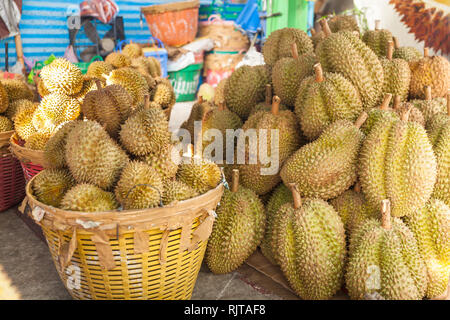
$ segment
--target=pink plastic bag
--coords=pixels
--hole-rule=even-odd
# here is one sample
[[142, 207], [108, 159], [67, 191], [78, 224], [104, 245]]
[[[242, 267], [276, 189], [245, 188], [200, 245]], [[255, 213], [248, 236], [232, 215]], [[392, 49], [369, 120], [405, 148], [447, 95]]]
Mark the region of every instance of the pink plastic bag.
[[79, 62], [77, 57], [71, 44], [66, 48], [65, 52], [64, 57], [65, 58], [72, 63], [77, 63]]
[[81, 16], [90, 16], [94, 17], [98, 19], [104, 23], [109, 23], [116, 16], [119, 11], [119, 7], [114, 0], [89, 0], [80, 2], [80, 12]]

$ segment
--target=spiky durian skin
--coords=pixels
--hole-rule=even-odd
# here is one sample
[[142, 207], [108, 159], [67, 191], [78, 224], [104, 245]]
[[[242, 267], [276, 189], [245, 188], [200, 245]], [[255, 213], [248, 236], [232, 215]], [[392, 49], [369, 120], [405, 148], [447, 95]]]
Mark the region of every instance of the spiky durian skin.
[[131, 66], [148, 75], [154, 78], [162, 76], [161, 75], [161, 70], [160, 63], [158, 59], [152, 57], [148, 57], [140, 56], [140, 57], [133, 58], [131, 62]]
[[168, 205], [176, 201], [180, 201], [192, 198], [199, 194], [193, 189], [186, 184], [180, 181], [174, 180], [164, 181], [164, 190], [163, 194], [162, 199], [164, 205]]
[[9, 100], [8, 93], [3, 84], [0, 81], [0, 113], [2, 113], [6, 111], [8, 109], [9, 105]]
[[128, 67], [132, 64], [130, 58], [119, 52], [112, 52], [105, 58], [105, 62], [117, 69], [118, 68]]
[[424, 127], [425, 127], [425, 120], [424, 116], [420, 110], [409, 103], [402, 103], [393, 111], [395, 112], [400, 116], [407, 111], [410, 106], [411, 108], [409, 112], [409, 116], [408, 121], [417, 123]]
[[[251, 110], [249, 116], [249, 118], [254, 114], [260, 111], [271, 111], [272, 107], [272, 105], [271, 103], [269, 104], [264, 101], [255, 105]], [[282, 104], [280, 104], [279, 109], [280, 111], [289, 110], [289, 109], [286, 105]]]
[[392, 216], [399, 217], [408, 215], [423, 207], [430, 197], [436, 180], [436, 159], [424, 128], [420, 125], [414, 122], [395, 121], [384, 119], [375, 126], [366, 138], [361, 149], [359, 160], [359, 177], [363, 191], [368, 202], [374, 207], [378, 207], [383, 199], [390, 199], [392, 206]]
[[367, 136], [374, 127], [377, 127], [378, 123], [378, 122], [399, 120], [398, 114], [396, 113], [391, 109], [384, 110], [379, 108], [374, 108], [370, 110], [369, 110], [367, 119], [361, 128], [362, 132]]
[[253, 106], [259, 102], [264, 100], [265, 91], [265, 87], [270, 81], [270, 75], [267, 69], [263, 67], [257, 67], [243, 66], [234, 71], [225, 84], [224, 92], [225, 94], [225, 101], [227, 108], [228, 108], [235, 113], [242, 119], [247, 119]]
[[128, 163], [128, 156], [116, 143], [98, 123], [94, 121], [81, 121], [70, 132], [67, 137], [65, 156], [68, 166], [73, 176], [78, 183], [87, 183], [96, 185], [101, 188], [108, 189], [116, 182], [123, 168]]
[[446, 113], [446, 101], [445, 99], [435, 98], [437, 99], [425, 100], [416, 99], [408, 101], [411, 103], [411, 104], [422, 112], [424, 119], [426, 125], [430, 122], [435, 115], [441, 113], [443, 114]]
[[97, 89], [97, 87], [96, 83], [94, 79], [89, 79], [87, 78], [83, 80], [83, 85], [80, 91], [70, 97], [76, 99], [81, 105], [83, 102], [83, 101], [88, 93], [92, 91]]
[[365, 109], [374, 107], [380, 102], [384, 81], [384, 76], [383, 69], [379, 60], [375, 53], [369, 48], [355, 35], [351, 32], [345, 31], [332, 34], [322, 41], [316, 50], [317, 55], [324, 71], [341, 73], [345, 77], [355, 86], [359, 93]]
[[224, 78], [226, 79], [222, 79], [218, 84], [215, 89], [214, 98], [214, 104], [217, 106], [221, 106], [219, 105], [225, 104], [225, 89], [226, 83], [228, 80], [228, 78]]
[[380, 221], [375, 219], [369, 219], [353, 232], [350, 243], [349, 257], [346, 276], [346, 286], [351, 299], [364, 299], [365, 295], [376, 292], [387, 300], [418, 300], [424, 297], [427, 286], [427, 270], [418, 248], [413, 234], [399, 218], [393, 218], [391, 229], [387, 230], [382, 227]]
[[132, 104], [136, 105], [144, 100], [144, 96], [148, 91], [148, 85], [145, 79], [135, 69], [127, 67], [113, 70], [106, 78], [106, 84], [109, 85], [114, 85], [112, 84], [120, 85], [126, 89], [132, 98]]
[[328, 21], [328, 22], [331, 32], [336, 33], [334, 32], [345, 31], [355, 31], [359, 33], [360, 31], [358, 24], [354, 16], [348, 15], [338, 15], [333, 17]]
[[305, 53], [312, 52], [313, 50], [313, 44], [307, 35], [303, 30], [292, 28], [284, 28], [276, 30], [270, 34], [265, 43], [262, 52], [264, 56], [265, 63], [272, 66], [280, 59], [284, 57], [292, 57], [291, 47], [294, 42], [296, 43], [299, 56]]
[[214, 223], [212, 232], [208, 242], [206, 254], [206, 261], [209, 268], [214, 274], [223, 274], [231, 272], [238, 268], [256, 249], [263, 237], [265, 226], [265, 216], [264, 207], [261, 201], [255, 193], [248, 189], [240, 187], [237, 192], [233, 192], [226, 189], [217, 209], [217, 217]]
[[144, 109], [128, 118], [122, 126], [120, 133], [120, 140], [122, 144], [128, 151], [137, 156], [143, 156], [152, 153], [158, 152], [170, 142], [171, 135], [168, 129], [168, 121], [166, 115], [161, 109], [155, 108]]
[[0, 132], [4, 132], [13, 130], [13, 122], [11, 120], [4, 116], [0, 116]]
[[409, 66], [407, 62], [401, 59], [394, 59], [390, 60], [386, 59], [380, 59], [384, 72], [384, 82], [383, 93], [390, 93], [394, 96], [400, 96], [402, 101], [406, 100], [408, 96], [411, 77], [411, 72]]
[[299, 120], [304, 135], [310, 140], [314, 140], [334, 121], [343, 119], [354, 122], [363, 110], [363, 106], [357, 90], [352, 83], [341, 75], [336, 73], [324, 73], [324, 80], [321, 82], [317, 82], [314, 76], [309, 77], [303, 80], [299, 88], [295, 104], [295, 112]]
[[296, 183], [301, 195], [307, 197], [321, 198], [327, 200], [338, 196], [350, 187], [356, 181], [357, 157], [364, 135], [351, 123], [345, 120], [338, 120], [329, 126], [318, 139], [302, 147], [286, 160], [281, 170], [280, 175], [285, 184]]
[[271, 263], [276, 265], [278, 263], [275, 257], [276, 253], [271, 249], [275, 247], [273, 244], [274, 234], [274, 222], [275, 216], [282, 205], [293, 202], [292, 193], [285, 185], [281, 183], [273, 192], [270, 197], [266, 206], [266, 212], [267, 216], [266, 223], [265, 234], [260, 246], [261, 250], [264, 255]]
[[39, 80], [37, 84], [37, 90], [41, 98], [51, 93], [50, 92], [48, 89], [47, 89], [43, 80], [39, 78]]
[[425, 98], [425, 86], [430, 86], [432, 91], [432, 97], [444, 97], [447, 95], [450, 84], [450, 62], [445, 57], [437, 56], [431, 56], [427, 57], [422, 57], [421, 59], [410, 62], [409, 65], [411, 69], [410, 96], [413, 97], [423, 99]]
[[24, 81], [16, 79], [2, 79], [1, 82], [5, 89], [10, 102], [14, 101], [15, 100], [22, 99], [33, 100], [34, 96], [33, 92], [31, 90]]
[[123, 54], [131, 59], [139, 57], [143, 55], [143, 53], [142, 49], [140, 45], [136, 43], [130, 43], [126, 45], [125, 46], [122, 50], [122, 54]]
[[151, 99], [154, 102], [158, 104], [163, 108], [171, 108], [175, 104], [176, 100], [175, 93], [173, 87], [168, 79], [160, 78], [156, 78], [156, 87], [152, 90]]
[[44, 150], [46, 144], [50, 138], [50, 135], [45, 133], [37, 132], [32, 134], [31, 134], [26, 141], [24, 147], [29, 149], [36, 150]]
[[276, 229], [275, 238], [277, 257], [280, 266], [289, 283], [296, 293], [303, 299], [329, 299], [341, 288], [344, 272], [344, 263], [346, 252], [345, 233], [342, 221], [331, 205], [321, 199], [306, 199], [303, 203], [301, 208], [295, 209], [291, 203], [283, 205], [276, 214], [274, 224]]
[[35, 111], [37, 107], [34, 105], [34, 106], [29, 108], [25, 108], [21, 111], [16, 114], [14, 122], [14, 127], [17, 134], [21, 139], [26, 140], [27, 140], [29, 136], [37, 131], [32, 122], [33, 116]]
[[221, 181], [222, 175], [220, 168], [216, 164], [205, 159], [193, 158], [189, 160], [184, 160], [179, 166], [177, 173], [177, 179], [183, 182], [192, 188], [200, 194], [204, 193], [211, 189], [216, 188], [220, 181]]
[[115, 189], [116, 198], [125, 209], [144, 209], [158, 206], [162, 200], [163, 189], [163, 185], [161, 177], [157, 171], [145, 163], [137, 161], [132, 161], [125, 166]]
[[450, 274], [450, 209], [444, 202], [432, 198], [425, 206], [407, 218], [406, 223], [416, 238], [420, 252], [427, 266], [428, 274], [428, 284], [426, 296], [430, 298], [434, 298], [442, 295], [446, 292]]
[[168, 144], [163, 146], [160, 151], [150, 153], [140, 159], [140, 160], [156, 170], [161, 176], [165, 184], [169, 179], [174, 178], [178, 169], [178, 165], [181, 161], [181, 157], [179, 153], [172, 144]]
[[83, 75], [81, 71], [78, 67], [71, 63], [65, 58], [58, 58], [48, 65], [44, 66], [41, 71], [40, 74], [41, 79], [44, 81], [44, 84], [48, 91], [52, 93], [55, 92], [63, 93], [67, 95], [73, 95], [79, 92], [83, 85]]
[[422, 55], [419, 50], [413, 47], [399, 47], [394, 50], [393, 54], [393, 58], [396, 59], [402, 59], [408, 62], [410, 62], [414, 60], [419, 60], [422, 56]]
[[313, 52], [304, 54], [297, 59], [286, 57], [277, 61], [273, 67], [272, 74], [272, 82], [275, 95], [279, 96], [283, 104], [290, 106], [294, 106], [298, 90], [300, 84], [304, 78], [313, 74], [313, 66], [318, 60]]
[[55, 92], [48, 95], [43, 98], [36, 111], [33, 116], [33, 120], [32, 121], [35, 128], [40, 132], [48, 134], [52, 134], [62, 123], [76, 119], [79, 117], [81, 108], [80, 103], [75, 99], [64, 94]]
[[155, 58], [150, 56], [151, 57], [147, 57], [147, 60], [150, 61], [150, 75], [153, 77], [161, 77], [162, 73], [160, 61], [159, 60]]
[[34, 194], [39, 201], [45, 204], [55, 207], [59, 207], [62, 199], [67, 191], [75, 185], [75, 183], [68, 170], [60, 169], [45, 169], [39, 173], [33, 181], [32, 189]]
[[369, 30], [364, 33], [362, 40], [366, 43], [368, 47], [372, 49], [378, 56], [383, 57], [387, 55], [388, 46], [389, 41], [393, 41], [392, 34], [389, 30], [382, 29], [380, 30]]
[[26, 109], [36, 109], [37, 104], [27, 99], [18, 99], [20, 100], [15, 100], [10, 103], [8, 108], [5, 114], [10, 120], [14, 121], [17, 114]]
[[103, 81], [106, 81], [106, 76], [110, 74], [113, 69], [112, 65], [104, 61], [95, 61], [90, 64], [87, 71], [86, 75], [92, 77], [99, 79]]
[[52, 135], [45, 145], [44, 152], [44, 157], [48, 165], [52, 168], [62, 168], [67, 166], [65, 157], [67, 137], [70, 131], [81, 121], [77, 120], [75, 121], [71, 121], [64, 124]]
[[112, 192], [105, 191], [95, 185], [87, 184], [78, 184], [72, 188], [66, 193], [61, 201], [61, 209], [72, 211], [89, 212], [102, 212], [114, 210], [118, 208], [118, 204]]

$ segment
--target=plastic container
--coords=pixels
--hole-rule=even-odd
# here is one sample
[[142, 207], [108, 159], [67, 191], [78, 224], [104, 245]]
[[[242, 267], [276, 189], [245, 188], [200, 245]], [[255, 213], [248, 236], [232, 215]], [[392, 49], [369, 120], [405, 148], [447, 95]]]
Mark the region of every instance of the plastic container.
[[145, 7], [141, 7], [141, 11], [144, 15], [148, 26], [152, 35], [153, 36], [159, 39], [167, 45], [174, 46], [181, 46], [194, 40], [197, 32], [198, 24], [198, 12], [200, 4], [198, 0], [193, 1], [177, 2], [166, 4], [156, 5]]
[[196, 94], [200, 81], [201, 75], [201, 71], [203, 67], [203, 63], [198, 63], [189, 66], [181, 70], [173, 72], [169, 72], [169, 79], [174, 89], [176, 97], [176, 102], [190, 101], [194, 101], [196, 98]]
[[215, 216], [214, 211], [223, 193], [223, 183], [219, 184], [216, 188], [200, 196], [163, 207], [149, 209], [102, 212], [79, 212], [67, 211], [45, 205], [34, 198], [31, 187], [32, 179], [26, 189], [28, 202], [33, 218], [43, 229], [56, 268], [63, 283], [72, 297], [76, 299], [140, 299], [145, 300], [156, 299], [161, 300], [190, 299], [200, 269]]

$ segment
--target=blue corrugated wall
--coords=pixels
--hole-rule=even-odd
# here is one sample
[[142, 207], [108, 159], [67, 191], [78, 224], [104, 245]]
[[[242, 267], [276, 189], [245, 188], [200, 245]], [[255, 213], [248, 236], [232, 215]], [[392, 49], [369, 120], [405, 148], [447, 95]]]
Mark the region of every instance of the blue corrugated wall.
[[[66, 12], [69, 5], [77, 5], [82, 1], [74, 0], [24, 0], [20, 26], [25, 57], [32, 59], [43, 60], [53, 52], [56, 56], [62, 56], [69, 43], [69, 39], [67, 27]], [[159, 3], [174, 2], [165, 0], [133, 0], [127, 1], [115, 0], [121, 9], [119, 15], [124, 16], [124, 22], [126, 38], [141, 41], [147, 40], [150, 34], [145, 19], [141, 27], [140, 18], [140, 7]], [[16, 62], [14, 39], [8, 39], [9, 45], [9, 66], [13, 66]], [[5, 59], [4, 48], [4, 39], [0, 44], [0, 68], [4, 68]]]

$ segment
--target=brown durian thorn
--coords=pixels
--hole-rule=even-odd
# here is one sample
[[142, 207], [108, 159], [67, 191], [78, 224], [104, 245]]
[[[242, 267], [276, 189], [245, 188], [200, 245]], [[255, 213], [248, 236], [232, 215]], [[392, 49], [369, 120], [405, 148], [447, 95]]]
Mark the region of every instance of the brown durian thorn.
[[302, 207], [302, 200], [299, 192], [295, 183], [289, 183], [289, 187], [292, 193], [294, 205], [294, 209], [297, 209]]
[[323, 71], [320, 63], [318, 63], [314, 65], [315, 77], [315, 81], [318, 82], [323, 82], [324, 78], [323, 77]]
[[404, 111], [401, 115], [401, 120], [405, 122], [408, 122], [411, 110], [412, 110], [413, 105], [409, 103], [408, 102], [406, 110], [404, 110]]
[[382, 227], [386, 230], [390, 230], [391, 228], [391, 205], [389, 200], [387, 199], [381, 201], [381, 205], [382, 221]]
[[272, 103], [272, 86], [269, 84], [267, 84], [265, 90], [266, 88], [265, 95], [265, 102], [268, 106], [269, 105]]
[[237, 192], [239, 188], [239, 170], [237, 169], [233, 169], [232, 172], [232, 182], [231, 191], [233, 192]]
[[291, 48], [291, 53], [293, 58], [297, 60], [299, 58], [298, 54], [297, 45], [294, 41], [294, 43], [292, 43]]
[[396, 49], [400, 48], [399, 47], [399, 43], [398, 38], [394, 36], [393, 38], [395, 50]]
[[428, 57], [429, 55], [429, 49], [430, 48], [426, 47], [424, 49], [424, 57]]
[[381, 20], [375, 20], [375, 30], [377, 31], [381, 29], [380, 27], [381, 23]]
[[425, 86], [425, 100], [432, 100], [432, 91], [431, 86]]
[[390, 62], [392, 59], [392, 58], [394, 50], [394, 45], [393, 41], [389, 41], [388, 43], [387, 58]]
[[325, 35], [325, 37], [328, 37], [332, 33], [329, 27], [328, 23], [326, 19], [324, 19], [320, 21], [320, 24]]
[[384, 99], [382, 103], [379, 107], [381, 110], [387, 110], [390, 102], [392, 98], [392, 94], [388, 93], [386, 95], [385, 93]]
[[396, 110], [399, 108], [400, 108], [401, 98], [399, 95], [398, 95], [394, 96], [394, 98], [393, 109]]
[[150, 105], [150, 96], [149, 94], [145, 94], [144, 97], [144, 109], [148, 109]]
[[368, 114], [364, 111], [363, 111], [355, 122], [354, 125], [359, 129], [364, 123], [367, 119], [368, 118]]
[[274, 96], [273, 99], [272, 105], [271, 112], [273, 115], [278, 115], [279, 111], [280, 102], [281, 102], [280, 98], [278, 96]]

